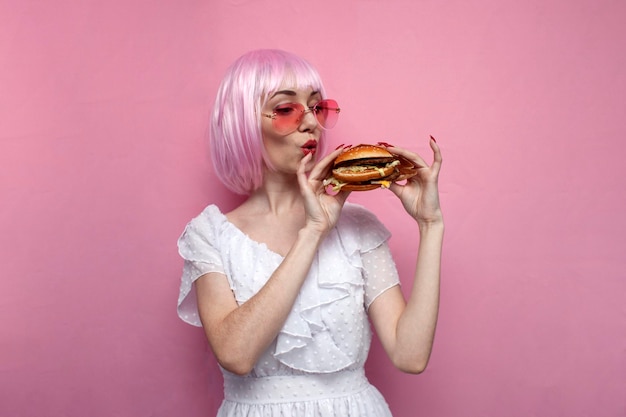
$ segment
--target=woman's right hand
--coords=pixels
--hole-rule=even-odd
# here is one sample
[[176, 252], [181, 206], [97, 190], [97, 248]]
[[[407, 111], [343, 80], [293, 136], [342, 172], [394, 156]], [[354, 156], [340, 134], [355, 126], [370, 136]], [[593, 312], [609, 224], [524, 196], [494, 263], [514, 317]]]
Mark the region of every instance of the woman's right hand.
[[327, 194], [323, 183], [326, 178], [331, 174], [333, 160], [344, 150], [341, 148], [332, 152], [320, 160], [313, 168], [307, 176], [306, 171], [306, 164], [312, 159], [313, 155], [309, 154], [302, 159], [298, 169], [297, 176], [301, 191], [304, 198], [307, 225], [320, 233], [326, 234], [334, 227], [338, 220], [343, 206], [350, 192], [346, 191], [341, 191], [334, 195]]

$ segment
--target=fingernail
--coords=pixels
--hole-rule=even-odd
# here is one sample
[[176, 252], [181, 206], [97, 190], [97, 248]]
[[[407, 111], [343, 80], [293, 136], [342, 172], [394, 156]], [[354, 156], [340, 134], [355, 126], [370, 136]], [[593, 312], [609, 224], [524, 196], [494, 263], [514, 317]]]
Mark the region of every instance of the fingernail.
[[347, 145], [343, 146], [344, 149], [352, 147], [352, 144]]
[[339, 145], [334, 149], [337, 150], [345, 146], [344, 144], [341, 144]]
[[435, 138], [431, 135], [430, 134], [430, 138], [436, 143], [437, 142]]
[[378, 145], [381, 145], [387, 147], [394, 147], [394, 146], [388, 143], [384, 142], [377, 142]]

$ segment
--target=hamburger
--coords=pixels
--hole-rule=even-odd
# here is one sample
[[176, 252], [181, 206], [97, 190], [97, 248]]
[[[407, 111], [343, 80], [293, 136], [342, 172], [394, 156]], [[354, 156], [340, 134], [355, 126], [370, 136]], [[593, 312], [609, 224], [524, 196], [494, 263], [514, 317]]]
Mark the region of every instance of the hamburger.
[[380, 187], [388, 189], [392, 182], [402, 181], [416, 175], [418, 168], [414, 163], [399, 155], [392, 154], [385, 147], [373, 145], [362, 144], [350, 148], [338, 156], [333, 163], [332, 175], [324, 183], [325, 187], [331, 185], [334, 192], [342, 190], [351, 191], [363, 191], [372, 190]]

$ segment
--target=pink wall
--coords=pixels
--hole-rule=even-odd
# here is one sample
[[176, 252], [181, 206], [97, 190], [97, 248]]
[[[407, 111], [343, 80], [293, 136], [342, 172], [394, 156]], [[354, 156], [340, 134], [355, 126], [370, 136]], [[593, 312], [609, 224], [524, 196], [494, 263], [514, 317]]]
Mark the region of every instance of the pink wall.
[[[624, 416], [626, 412], [625, 204], [624, 181], [626, 62], [624, 51], [626, 3], [618, 1], [322, 1], [310, 3], [278, 0], [238, 1], [2, 1], [0, 8], [0, 416], [211, 416], [220, 401], [221, 382], [200, 330], [183, 324], [176, 318], [175, 307], [181, 264], [174, 244], [185, 223], [211, 201], [230, 209], [237, 201], [216, 182], [205, 154], [206, 116], [225, 66], [247, 49], [277, 46], [301, 53], [319, 67], [329, 91], [343, 106], [342, 118], [331, 139], [334, 144], [384, 140], [428, 154], [427, 137], [434, 134], [443, 149], [445, 165], [440, 184], [447, 222], [441, 319], [431, 366], [422, 376], [404, 376], [392, 369], [376, 342], [368, 366], [372, 381], [384, 392], [396, 416]], [[395, 235], [391, 243], [401, 272], [411, 272], [416, 234], [391, 194], [380, 191], [353, 197], [379, 214]]]

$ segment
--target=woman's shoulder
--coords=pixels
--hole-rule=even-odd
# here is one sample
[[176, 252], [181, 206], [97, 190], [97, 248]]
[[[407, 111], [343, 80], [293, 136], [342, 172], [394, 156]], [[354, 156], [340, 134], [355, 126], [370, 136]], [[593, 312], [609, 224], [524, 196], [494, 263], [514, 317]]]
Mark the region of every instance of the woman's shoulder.
[[226, 217], [216, 205], [212, 204], [207, 206], [198, 214], [189, 221], [186, 226], [181, 237], [181, 239], [187, 238], [193, 236], [202, 236], [206, 238], [215, 234], [217, 230], [221, 229], [227, 221]]
[[224, 222], [226, 219], [226, 217], [216, 205], [210, 204], [204, 208], [201, 212], [191, 219], [188, 225], [195, 226], [205, 226], [218, 224]]
[[381, 223], [373, 212], [361, 205], [346, 202], [343, 207], [341, 216], [336, 226], [336, 236], [339, 240], [344, 251], [350, 256], [356, 253], [369, 251], [381, 245], [391, 237], [391, 234], [385, 226]]

